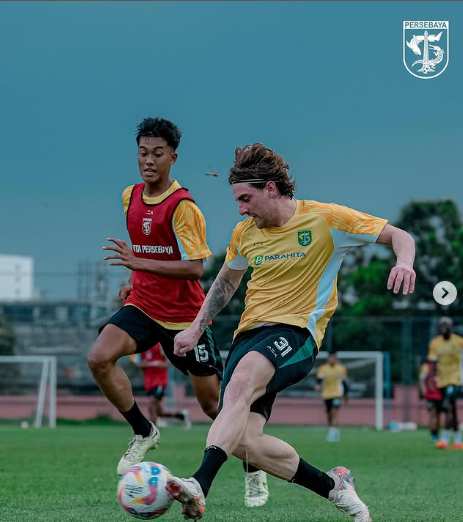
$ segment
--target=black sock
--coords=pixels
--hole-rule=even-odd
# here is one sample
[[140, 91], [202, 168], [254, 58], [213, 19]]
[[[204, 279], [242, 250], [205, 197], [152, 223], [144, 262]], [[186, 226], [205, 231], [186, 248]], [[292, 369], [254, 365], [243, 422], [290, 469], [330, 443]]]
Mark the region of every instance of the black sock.
[[243, 467], [245, 472], [253, 473], [254, 472], [260, 471], [259, 468], [257, 468], [251, 464], [245, 461], [243, 461]]
[[120, 412], [130, 425], [133, 429], [135, 435], [141, 435], [145, 437], [149, 436], [151, 432], [151, 425], [147, 418], [145, 417], [139, 409], [135, 400], [132, 408], [126, 412]]
[[315, 468], [301, 458], [300, 460], [296, 474], [289, 482], [295, 483], [311, 490], [324, 498], [329, 498], [329, 493], [335, 486], [334, 480], [322, 471]]
[[179, 412], [175, 414], [175, 418], [180, 419], [178, 420], [183, 420], [185, 419], [185, 415], [183, 413]]
[[437, 438], [438, 434], [438, 430], [431, 430], [431, 432], [432, 436], [436, 436]]
[[199, 483], [205, 496], [207, 495], [211, 486], [212, 482], [223, 464], [224, 464], [228, 457], [225, 451], [219, 447], [215, 446], [209, 446], [205, 451], [202, 463], [198, 471], [193, 476]]

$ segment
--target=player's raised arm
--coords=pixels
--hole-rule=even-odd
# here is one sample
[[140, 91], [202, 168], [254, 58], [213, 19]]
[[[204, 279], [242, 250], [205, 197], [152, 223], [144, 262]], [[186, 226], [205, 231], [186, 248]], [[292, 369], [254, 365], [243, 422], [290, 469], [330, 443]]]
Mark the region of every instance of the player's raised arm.
[[122, 240], [114, 238], [106, 238], [115, 245], [111, 246], [102, 247], [103, 250], [116, 252], [116, 255], [105, 256], [103, 260], [117, 260], [108, 264], [112, 266], [124, 266], [133, 271], [147, 272], [170, 278], [195, 280], [200, 278], [204, 272], [203, 259], [189, 260], [172, 260], [167, 261], [154, 259], [148, 259], [135, 256], [131, 248], [128, 243]]
[[174, 353], [180, 356], [184, 356], [187, 352], [192, 350], [197, 343], [199, 338], [213, 318], [224, 308], [236, 291], [247, 269], [238, 270], [232, 269], [226, 264], [224, 264], [213, 283], [199, 312], [196, 318], [188, 329], [178, 334], [175, 338]]
[[387, 284], [388, 290], [393, 289], [393, 293], [398, 293], [402, 285], [404, 295], [414, 291], [416, 275], [413, 269], [413, 265], [415, 257], [415, 243], [413, 237], [405, 231], [387, 223], [378, 238], [377, 243], [393, 246], [392, 247], [397, 258], [397, 263], [390, 273]]

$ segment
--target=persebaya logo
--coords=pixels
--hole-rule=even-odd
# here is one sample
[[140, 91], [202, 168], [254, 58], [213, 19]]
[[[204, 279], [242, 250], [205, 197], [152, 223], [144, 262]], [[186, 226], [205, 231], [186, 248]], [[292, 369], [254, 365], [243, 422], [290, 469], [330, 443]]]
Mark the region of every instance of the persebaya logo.
[[449, 21], [403, 21], [403, 61], [406, 68], [413, 76], [422, 79], [431, 79], [436, 77], [443, 73], [449, 62]]
[[254, 264], [256, 266], [260, 266], [262, 264], [263, 260], [264, 259], [262, 255], [258, 255], [255, 257]]
[[309, 246], [312, 242], [312, 231], [310, 230], [298, 230], [298, 243], [302, 246]]

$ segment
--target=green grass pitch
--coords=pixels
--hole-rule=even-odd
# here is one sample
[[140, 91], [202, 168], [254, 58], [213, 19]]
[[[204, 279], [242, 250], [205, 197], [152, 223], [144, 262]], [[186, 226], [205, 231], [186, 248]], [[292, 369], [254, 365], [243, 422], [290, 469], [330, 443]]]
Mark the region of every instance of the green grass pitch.
[[[134, 519], [120, 509], [116, 497], [117, 477], [115, 471], [118, 460], [126, 448], [131, 431], [123, 423], [108, 425], [61, 425], [55, 430], [26, 428], [10, 425], [0, 426], [0, 474], [2, 486], [0, 497], [0, 520], [11, 522], [127, 522]], [[358, 428], [342, 428], [340, 444], [326, 443], [326, 428], [271, 426], [266, 431], [291, 443], [305, 459], [321, 469], [327, 470], [336, 465], [344, 465], [351, 468], [356, 479], [359, 495], [370, 506], [373, 522], [447, 522], [460, 520], [463, 512], [463, 501], [461, 475], [463, 467], [463, 451], [434, 449], [426, 431], [391, 433]], [[347, 516], [337, 511], [329, 502], [298, 486], [270, 477], [270, 499], [266, 507], [247, 509], [243, 505], [244, 483], [241, 463], [232, 457], [221, 470], [209, 494], [204, 520], [216, 521], [283, 522], [321, 522], [349, 520]], [[167, 465], [175, 475], [187, 477], [195, 471], [201, 460], [207, 429], [206, 425], [197, 425], [189, 432], [176, 427], [162, 429], [160, 447], [149, 454], [149, 459]], [[174, 503], [168, 513], [162, 517], [163, 522], [183, 520], [180, 504]]]

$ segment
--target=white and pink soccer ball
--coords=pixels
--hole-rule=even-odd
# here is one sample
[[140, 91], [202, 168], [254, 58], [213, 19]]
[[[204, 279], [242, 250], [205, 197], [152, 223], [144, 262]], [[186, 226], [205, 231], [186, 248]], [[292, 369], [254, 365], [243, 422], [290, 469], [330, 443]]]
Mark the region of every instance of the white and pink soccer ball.
[[167, 481], [171, 475], [170, 470], [161, 464], [152, 462], [141, 462], [128, 470], [121, 478], [118, 484], [117, 492], [120, 505], [125, 511], [135, 518], [150, 519], [158, 517], [164, 514], [169, 508], [172, 503], [173, 499], [166, 490]]

